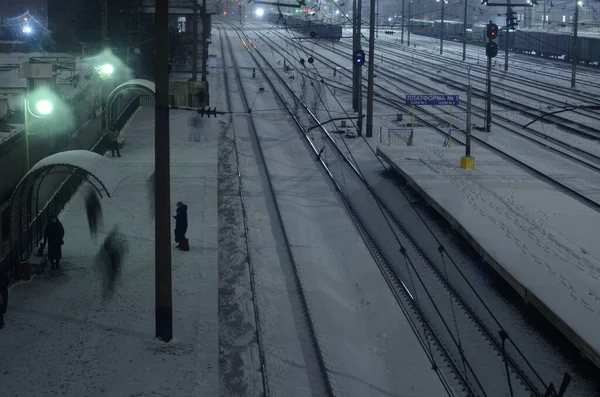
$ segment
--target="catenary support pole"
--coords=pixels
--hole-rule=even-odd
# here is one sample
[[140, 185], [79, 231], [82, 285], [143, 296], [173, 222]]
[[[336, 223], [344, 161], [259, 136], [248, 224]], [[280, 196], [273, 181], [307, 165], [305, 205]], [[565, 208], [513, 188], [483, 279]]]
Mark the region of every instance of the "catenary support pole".
[[374, 37], [378, 38], [380, 21], [379, 18], [379, 0], [377, 0], [376, 3], [376, 36]]
[[408, 16], [407, 35], [407, 46], [410, 46], [411, 24], [412, 15], [411, 12], [411, 7], [412, 1], [410, 0], [408, 0]]
[[485, 132], [491, 132], [491, 120], [492, 116], [491, 107], [491, 72], [492, 58], [487, 56], [487, 81], [486, 104], [486, 119]]
[[171, 237], [170, 232], [171, 226], [170, 203], [170, 156], [169, 133], [169, 81], [168, 60], [169, 56], [168, 29], [169, 16], [168, 11], [168, 2], [164, 0], [155, 0], [155, 82], [156, 86], [155, 101], [155, 296], [156, 300], [155, 315], [156, 337], [166, 342], [170, 341], [173, 336], [172, 311]]
[[443, 45], [445, 26], [444, 27], [445, 11], [445, 0], [441, 0], [441, 21], [440, 40], [440, 55], [444, 54], [443, 53]]
[[360, 44], [360, 38], [357, 34], [358, 27], [357, 18], [357, 0], [353, 0], [353, 15], [352, 19], [353, 39], [353, 52], [351, 57], [353, 64], [353, 76], [352, 74], [353, 82], [353, 110], [357, 112], [358, 106], [358, 79], [359, 67], [354, 63], [353, 58], [353, 53], [359, 48]]
[[101, 0], [101, 36], [102, 46], [105, 50], [108, 46], [108, 40], [107, 36], [108, 26], [108, 7], [107, 0]]
[[401, 13], [402, 13], [401, 18], [401, 44], [404, 44], [404, 38], [405, 20], [405, 0], [402, 0]]
[[193, 29], [193, 41], [192, 74], [192, 81], [197, 81], [198, 57], [198, 22], [199, 24], [198, 17], [198, 5], [195, 0], [194, 0], [193, 15], [192, 19]]
[[202, 70], [201, 81], [206, 82], [207, 80], [207, 73], [208, 51], [208, 37], [210, 33], [210, 17], [207, 12], [206, 0], [203, 0], [202, 3], [202, 63]]
[[472, 128], [471, 121], [471, 95], [471, 86], [470, 83], [467, 87], [467, 103], [466, 126], [466, 142], [465, 140], [466, 149], [465, 153], [466, 157], [471, 157], [471, 132]]
[[468, 7], [468, 0], [464, 0], [465, 2], [464, 10], [463, 27], [463, 47], [462, 60], [465, 61], [466, 59], [467, 36], [467, 27]]
[[575, 8], [573, 30], [573, 37], [571, 58], [572, 62], [571, 87], [571, 88], [575, 88], [576, 84], [576, 79], [577, 65], [579, 61], [578, 31], [579, 17], [579, 7], [578, 0], [575, 0]]
[[376, 0], [370, 0], [371, 7], [370, 14], [369, 47], [368, 67], [367, 110], [366, 133], [366, 137], [373, 137], [373, 110], [374, 106], [373, 102], [374, 96], [374, 69], [375, 59], [374, 48], [375, 40], [374, 36], [375, 26], [375, 4]]
[[508, 72], [509, 52], [509, 44], [510, 46], [509, 38], [509, 34], [508, 13], [510, 9], [512, 13], [512, 8], [510, 7], [510, 0], [508, 0], [507, 3], [509, 6], [507, 6], [507, 13], [505, 33], [506, 37], [505, 38], [505, 57], [504, 70]]

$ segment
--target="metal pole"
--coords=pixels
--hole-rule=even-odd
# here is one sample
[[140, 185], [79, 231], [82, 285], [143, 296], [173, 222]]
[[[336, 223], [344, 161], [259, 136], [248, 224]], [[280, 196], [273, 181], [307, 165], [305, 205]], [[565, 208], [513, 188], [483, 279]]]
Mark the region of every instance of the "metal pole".
[[358, 120], [358, 130], [357, 132], [358, 136], [362, 136], [363, 126], [363, 119], [362, 115], [363, 111], [362, 94], [363, 94], [362, 81], [362, 67], [359, 67], [358, 82], [358, 108], [357, 112], [359, 117]]
[[572, 62], [571, 88], [575, 88], [576, 84], [576, 73], [577, 65], [579, 61], [578, 34], [579, 10], [578, 0], [575, 0], [575, 9], [573, 33], [572, 50], [571, 54]]
[[470, 158], [471, 154], [471, 132], [472, 128], [471, 121], [471, 87], [470, 82], [467, 88], [467, 104], [466, 127], [466, 142], [465, 140], [466, 149], [465, 156]]
[[445, 7], [445, 0], [441, 0], [442, 4], [441, 15], [441, 23], [440, 42], [440, 55], [444, 54], [443, 53], [443, 47], [444, 31], [444, 27]]
[[407, 36], [407, 46], [410, 46], [410, 42], [411, 26], [411, 20], [412, 16], [411, 11], [411, 6], [412, 0], [408, 0], [409, 4], [408, 5], [408, 24], [407, 31], [408, 29]]
[[193, 11], [194, 11], [192, 19], [193, 29], [193, 47], [192, 68], [192, 81], [197, 81], [197, 77], [198, 47], [198, 6], [195, 0], [194, 0], [194, 4]]
[[485, 132], [491, 132], [491, 121], [492, 117], [491, 108], [491, 70], [492, 58], [487, 56], [487, 84], [486, 107], [486, 123]]
[[380, 23], [379, 18], [379, 0], [377, 0], [376, 3], [376, 38], [378, 38], [379, 26]]
[[366, 137], [373, 137], [373, 112], [374, 82], [374, 66], [375, 62], [374, 45], [375, 37], [374, 39], [375, 23], [375, 6], [376, 0], [370, 0], [371, 7], [370, 14], [370, 21], [369, 44], [368, 79], [367, 106]]
[[[504, 70], [508, 72], [509, 52], [509, 36], [508, 15], [508, 11], [512, 12], [512, 8], [509, 6], [507, 6], [507, 13], [505, 35], [506, 33], [505, 44], [505, 59]], [[510, 4], [510, 0], [508, 0], [507, 3]]]
[[[360, 48], [360, 38], [357, 34], [358, 27], [357, 18], [357, 0], [353, 0], [353, 19], [352, 23], [353, 33], [353, 52]], [[359, 69], [358, 65], [354, 64], [353, 57], [352, 53], [353, 69], [353, 110], [357, 112], [358, 106], [358, 77]]]
[[207, 70], [208, 48], [208, 36], [210, 31], [209, 28], [210, 20], [209, 16], [207, 12], [206, 0], [203, 0], [202, 5], [202, 72], [201, 81], [206, 82], [207, 80]]
[[543, 30], [547, 29], [546, 28], [546, 4], [547, 0], [543, 0]]
[[155, 315], [156, 337], [166, 342], [170, 341], [173, 336], [172, 308], [171, 239], [170, 231], [171, 227], [170, 202], [170, 156], [169, 133], [169, 110], [168, 33], [168, 2], [164, 0], [155, 0], [155, 82], [156, 86], [155, 101], [155, 295], [156, 299], [155, 308]]
[[467, 25], [468, 5], [468, 0], [464, 0], [465, 2], [464, 12], [463, 33], [463, 49], [462, 60], [465, 61], [466, 59], [466, 55], [467, 37], [466, 32], [467, 34]]
[[107, 26], [107, 19], [108, 9], [107, 0], [101, 0], [101, 39], [103, 48], [106, 48], [108, 46], [107, 31], [108, 27]]
[[26, 155], [27, 171], [31, 170], [30, 169], [30, 161], [29, 136], [29, 108], [28, 99], [26, 98], [25, 97], [23, 107], [24, 105], [24, 111], [23, 109], [24, 115], [25, 133]]
[[401, 11], [402, 15], [401, 18], [401, 44], [405, 43], [404, 42], [404, 38], [405, 20], [405, 14], [404, 16], [405, 10], [405, 0], [402, 0], [402, 6]]

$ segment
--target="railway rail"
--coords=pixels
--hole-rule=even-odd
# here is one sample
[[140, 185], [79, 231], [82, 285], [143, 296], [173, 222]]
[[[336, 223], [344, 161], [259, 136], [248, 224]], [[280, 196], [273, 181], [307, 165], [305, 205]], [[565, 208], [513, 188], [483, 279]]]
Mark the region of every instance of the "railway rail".
[[[447, 361], [451, 374], [456, 374], [468, 395], [477, 396], [542, 395], [546, 384], [527, 363], [517, 347], [508, 354], [502, 347], [502, 341], [492, 330], [497, 324], [490, 327], [484, 323], [448, 281], [438, 263], [428, 256], [411, 235], [406, 225], [402, 224], [373, 189], [355, 164], [346, 155], [324, 126], [319, 127], [329, 152], [339, 159], [336, 166], [329, 166], [319, 154], [322, 150], [304, 127], [311, 124], [321, 125], [319, 121], [288, 84], [286, 80], [243, 32], [237, 30], [241, 40], [245, 42], [263, 76], [297, 123], [310, 147], [338, 190], [351, 216], [357, 225], [399, 302], [412, 319], [425, 343], [434, 342]], [[354, 201], [358, 196], [372, 204], [359, 208]], [[348, 195], [343, 185], [353, 183], [352, 195]], [[295, 103], [302, 111], [302, 116], [296, 116], [292, 108]], [[376, 215], [373, 211], [365, 213], [364, 207], [381, 209]], [[469, 347], [460, 343], [461, 336], [469, 340]], [[459, 324], [457, 331], [448, 325], [455, 322]], [[425, 349], [432, 353], [436, 349]], [[505, 363], [509, 369], [505, 372]]]
[[[248, 124], [253, 147], [256, 157], [260, 164], [261, 176], [268, 192], [268, 200], [271, 204], [269, 208], [275, 208], [276, 226], [276, 234], [283, 237], [283, 245], [282, 249], [287, 255], [287, 260], [281, 262], [289, 265], [288, 271], [293, 275], [295, 288], [293, 290], [294, 294], [289, 298], [294, 300], [292, 306], [302, 307], [302, 313], [298, 317], [303, 317], [304, 326], [297, 328], [300, 340], [310, 341], [310, 345], [302, 342], [304, 357], [307, 367], [311, 369], [308, 377], [311, 383], [311, 389], [314, 396], [335, 397], [316, 333], [301, 279], [294, 258], [281, 215], [269, 171], [265, 163], [265, 158], [259, 141], [255, 124], [252, 116], [248, 116], [249, 122]], [[244, 110], [249, 113], [250, 105], [244, 84], [237, 72], [239, 68], [230, 38], [227, 34], [223, 35], [222, 28], [218, 28], [224, 63], [227, 53], [233, 69], [229, 69], [224, 65], [223, 69], [229, 112], [233, 108], [231, 95], [232, 77], [240, 91]], [[257, 332], [257, 337], [264, 397], [270, 397], [269, 376], [265, 355], [265, 347], [262, 339], [261, 322], [254, 275], [253, 257], [247, 244], [247, 250], [251, 288]], [[239, 183], [239, 194], [242, 201], [246, 242], [250, 239], [247, 227], [247, 218], [244, 203], [244, 193], [242, 185], [242, 176], [240, 168], [240, 159], [234, 126], [234, 147], [237, 164], [237, 172]], [[236, 76], [231, 76], [227, 71], [231, 71]], [[318, 368], [318, 375], [314, 370]]]

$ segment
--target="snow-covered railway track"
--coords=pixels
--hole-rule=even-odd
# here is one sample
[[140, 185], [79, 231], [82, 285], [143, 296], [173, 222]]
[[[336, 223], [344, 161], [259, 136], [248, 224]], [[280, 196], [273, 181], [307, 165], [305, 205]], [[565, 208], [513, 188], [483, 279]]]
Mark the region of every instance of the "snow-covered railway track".
[[[280, 73], [245, 34], [238, 29], [238, 35], [247, 46], [263, 76], [297, 123], [318, 161], [332, 180], [349, 212], [366, 242], [399, 303], [412, 321], [425, 349], [430, 355], [433, 365], [445, 379], [455, 379], [460, 385], [458, 389], [464, 389], [464, 396], [542, 396], [546, 385], [537, 375], [533, 368], [526, 368], [527, 360], [520, 356], [517, 348], [504, 350], [499, 336], [492, 331], [497, 325], [485, 325], [455, 289], [447, 281], [443, 271], [424, 251], [411, 236], [408, 228], [397, 219], [352, 162], [337, 145], [325, 128], [321, 127], [323, 139], [319, 139], [307, 131], [308, 126], [321, 124], [308, 107], [288, 84], [288, 76], [282, 77]], [[326, 162], [321, 155], [324, 150], [335, 157], [334, 164]], [[466, 345], [460, 340], [469, 340]]]
[[[248, 125], [254, 153], [258, 162], [262, 180], [267, 192], [267, 208], [274, 210], [273, 219], [276, 219], [276, 224], [272, 225], [275, 234], [282, 236], [282, 246], [278, 249], [288, 257], [281, 263], [290, 265], [283, 271], [293, 278], [293, 282], [287, 284], [292, 307], [298, 311], [294, 315], [295, 319], [303, 324], [296, 326], [296, 331], [302, 347], [304, 359], [311, 390], [313, 396], [335, 397], [318, 340], [301, 279], [294, 259], [277, 201], [269, 172], [265, 164], [265, 160], [253, 118], [250, 114], [251, 103], [239, 74], [239, 66], [230, 39], [227, 34], [223, 34], [223, 29], [219, 27], [219, 36], [224, 65], [223, 66], [225, 87], [228, 106], [230, 111], [233, 107], [232, 89], [236, 88], [240, 94], [244, 111], [248, 113]], [[247, 244], [247, 250], [251, 288], [256, 328], [256, 336], [259, 354], [263, 391], [265, 397], [271, 396], [269, 378], [269, 370], [265, 354], [266, 348], [262, 338], [261, 322], [265, 320], [261, 318], [257, 296], [257, 286], [254, 278], [255, 274], [251, 252]], [[244, 223], [246, 242], [252, 237], [248, 235], [247, 218], [244, 203], [244, 195], [239, 154], [234, 130], [234, 147], [237, 163], [237, 173], [239, 181], [239, 192], [244, 213]]]
[[[542, 179], [562, 189], [578, 200], [600, 212], [600, 200], [579, 187], [571, 178], [556, 177], [552, 175], [552, 168], [547, 168], [539, 165], [535, 162], [511, 152], [509, 147], [500, 147], [487, 139], [487, 134], [478, 135], [475, 131], [471, 138], [485, 147], [510, 159], [521, 166], [537, 175]], [[585, 167], [582, 171], [595, 173], [600, 171], [600, 157], [590, 152], [583, 150], [568, 143], [539, 132], [529, 129], [525, 130], [520, 127], [512, 127], [509, 123], [501, 125], [503, 129], [507, 130], [522, 138], [539, 146], [543, 150], [558, 154], [566, 160], [573, 161], [576, 165]], [[398, 95], [392, 82], [388, 80], [386, 85], [375, 83], [376, 90], [375, 97], [395, 108], [407, 113], [411, 113], [401, 100], [396, 99]], [[436, 120], [443, 124], [448, 121], [438, 113], [448, 112], [442, 107], [432, 107], [436, 112], [432, 113], [426, 108], [417, 107], [421, 114], [427, 114], [429, 120], [418, 115], [415, 117], [423, 124], [428, 125], [441, 134], [448, 135], [447, 131], [432, 124], [430, 120]], [[351, 71], [332, 59], [321, 58], [319, 61], [324, 64], [336, 69], [338, 74], [348, 77], [347, 81], [351, 81]], [[291, 45], [297, 45], [304, 53], [312, 53], [311, 49], [296, 41], [275, 32], [276, 35]], [[419, 85], [399, 75], [393, 75], [395, 79], [402, 80], [403, 87], [412, 87], [419, 89]], [[465, 143], [465, 135], [453, 134], [452, 139], [461, 144]], [[270, 43], [274, 48], [278, 45], [267, 37], [263, 36], [265, 42]], [[337, 80], [331, 78], [330, 83], [338, 85], [341, 83]], [[282, 56], [286, 49], [281, 47], [277, 49]], [[377, 74], [385, 74], [385, 71], [378, 70]], [[328, 78], [321, 75], [320, 78], [327, 80]], [[464, 106], [459, 106], [460, 110], [465, 110]]]

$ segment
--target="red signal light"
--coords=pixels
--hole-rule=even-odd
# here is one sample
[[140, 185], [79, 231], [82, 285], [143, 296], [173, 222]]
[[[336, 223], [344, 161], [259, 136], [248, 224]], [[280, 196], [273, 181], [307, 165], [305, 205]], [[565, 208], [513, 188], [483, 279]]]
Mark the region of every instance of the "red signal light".
[[227, 15], [227, 11], [224, 11], [223, 14], [224, 15], [226, 16]]

